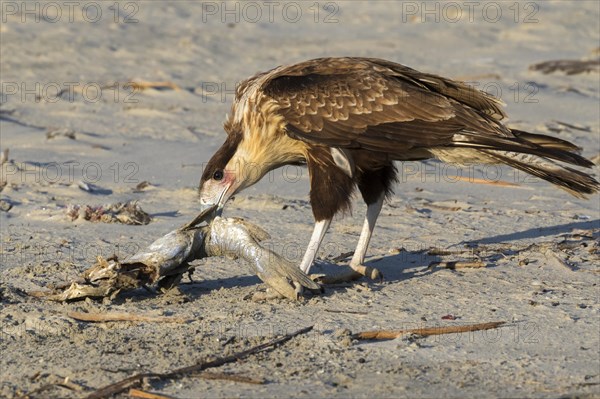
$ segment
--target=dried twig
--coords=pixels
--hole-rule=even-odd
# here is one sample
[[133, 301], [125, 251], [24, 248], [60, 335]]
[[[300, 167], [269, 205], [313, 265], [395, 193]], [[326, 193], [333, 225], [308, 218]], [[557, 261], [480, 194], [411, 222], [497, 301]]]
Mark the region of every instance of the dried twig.
[[166, 396], [149, 392], [131, 388], [128, 393], [129, 396], [134, 398], [151, 399], [174, 399], [174, 398], [170, 396]]
[[349, 258], [354, 255], [354, 251], [348, 251], [350, 252], [345, 252], [335, 257], [330, 259], [333, 262], [339, 262]]
[[262, 378], [254, 378], [236, 374], [217, 372], [207, 372], [206, 371], [195, 375], [204, 379], [219, 380], [223, 380], [260, 385], [265, 383], [265, 380]]
[[376, 340], [395, 339], [403, 335], [410, 334], [415, 334], [424, 337], [435, 335], [459, 333], [484, 330], [493, 329], [505, 324], [504, 320], [499, 322], [493, 322], [459, 326], [452, 326], [421, 328], [397, 330], [383, 330], [367, 331], [358, 333], [353, 336], [355, 339], [364, 340]]
[[56, 382], [56, 385], [72, 390], [78, 392], [82, 391], [86, 389], [86, 387], [72, 381], [71, 381], [69, 377], [62, 378], [62, 377], [57, 376], [60, 380]]
[[369, 313], [366, 311], [361, 311], [349, 310], [333, 309], [329, 309], [327, 308], [323, 310], [331, 313], [342, 313], [355, 314], [366, 315]]
[[178, 91], [182, 89], [179, 86], [172, 82], [166, 81], [158, 81], [154, 82], [148, 81], [132, 81], [125, 84], [125, 87], [131, 87], [132, 89], [143, 90], [150, 88], [155, 88], [162, 89], [166, 88]]
[[452, 270], [470, 268], [482, 268], [486, 267], [486, 263], [479, 261], [470, 262], [456, 261], [451, 261], [447, 262], [433, 262], [429, 264], [428, 269], [432, 270], [437, 267], [440, 268], [444, 268]]
[[463, 181], [473, 183], [490, 185], [506, 187], [522, 187], [518, 184], [504, 181], [497, 181], [484, 179], [465, 176], [452, 176], [452, 179], [459, 181]]
[[456, 255], [473, 252], [473, 249], [471, 248], [463, 250], [456, 250], [454, 251], [432, 247], [428, 250], [427, 251], [427, 255], [432, 256], [441, 256]]
[[111, 396], [122, 392], [132, 385], [140, 383], [145, 378], [170, 379], [180, 378], [187, 375], [192, 375], [209, 368], [218, 367], [222, 365], [244, 359], [249, 356], [272, 348], [278, 345], [286, 342], [296, 336], [310, 332], [313, 328], [313, 325], [300, 330], [251, 348], [228, 356], [217, 358], [211, 361], [204, 362], [200, 362], [194, 365], [177, 369], [166, 373], [154, 373], [152, 372], [137, 374], [97, 390], [85, 398], [88, 399], [96, 399], [107, 398]]
[[96, 322], [132, 321], [135, 322], [154, 322], [177, 323], [185, 323], [191, 320], [189, 319], [179, 317], [159, 316], [153, 316], [139, 315], [128, 313], [113, 312], [99, 313], [89, 313], [72, 311], [67, 313], [68, 316], [79, 321]]

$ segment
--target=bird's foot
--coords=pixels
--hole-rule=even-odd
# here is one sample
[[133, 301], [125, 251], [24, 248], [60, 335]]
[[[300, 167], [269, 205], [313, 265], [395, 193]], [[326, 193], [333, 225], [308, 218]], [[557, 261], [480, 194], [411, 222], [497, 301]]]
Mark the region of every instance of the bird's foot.
[[350, 268], [361, 275], [375, 281], [382, 282], [383, 280], [383, 274], [377, 269], [373, 267], [367, 266], [360, 264], [354, 264], [350, 263]]
[[373, 280], [381, 282], [383, 279], [383, 275], [378, 269], [362, 265], [351, 265], [337, 265], [333, 268], [328, 268], [327, 274], [311, 274], [310, 277], [312, 280], [321, 284], [335, 284], [351, 282], [365, 276]]

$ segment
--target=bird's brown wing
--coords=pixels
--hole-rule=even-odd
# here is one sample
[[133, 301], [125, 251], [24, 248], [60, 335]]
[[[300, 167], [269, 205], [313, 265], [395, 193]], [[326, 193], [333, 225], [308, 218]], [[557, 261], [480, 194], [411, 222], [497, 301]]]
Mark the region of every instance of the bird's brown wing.
[[[285, 117], [289, 135], [305, 141], [345, 148], [359, 148], [390, 153], [412, 149], [456, 145], [457, 141], [463, 141], [471, 146], [496, 147], [495, 141], [505, 139], [514, 139], [511, 131], [498, 122], [503, 116], [497, 102], [490, 97], [458, 83], [431, 75], [425, 75], [406, 67], [380, 60], [347, 58], [315, 60], [285, 68], [274, 69], [266, 80], [264, 76], [262, 86], [265, 95], [275, 100], [279, 105], [279, 112]], [[487, 143], [491, 138], [494, 144]]]
[[506, 104], [498, 98], [488, 94], [464, 83], [439, 76], [418, 71], [397, 63], [385, 60], [372, 58], [364, 60], [376, 65], [380, 68], [387, 68], [396, 78], [405, 80], [415, 85], [441, 94], [479, 111], [497, 120], [505, 119], [506, 115], [502, 107]]

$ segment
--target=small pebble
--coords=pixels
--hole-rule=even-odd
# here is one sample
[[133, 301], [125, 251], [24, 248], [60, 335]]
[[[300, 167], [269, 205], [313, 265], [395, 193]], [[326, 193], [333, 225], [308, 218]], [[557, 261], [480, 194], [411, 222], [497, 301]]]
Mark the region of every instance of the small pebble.
[[4, 200], [0, 200], [0, 210], [4, 212], [8, 212], [11, 208], [12, 210], [12, 204]]

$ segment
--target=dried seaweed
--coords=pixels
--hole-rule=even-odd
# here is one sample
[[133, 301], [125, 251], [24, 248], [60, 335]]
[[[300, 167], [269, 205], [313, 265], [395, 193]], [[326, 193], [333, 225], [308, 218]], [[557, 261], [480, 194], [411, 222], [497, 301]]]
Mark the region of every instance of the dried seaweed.
[[[70, 205], [67, 209], [67, 214], [72, 221], [79, 219], [95, 222], [112, 223], [119, 223], [131, 225], [147, 225], [151, 220], [151, 216], [141, 208], [136, 201], [132, 200], [125, 203], [117, 203], [98, 206], [94, 206], [86, 205], [82, 206], [78, 205]], [[91, 191], [89, 188], [84, 191]]]
[[583, 73], [596, 72], [600, 71], [600, 59], [596, 59], [594, 60], [555, 60], [547, 61], [531, 65], [529, 68], [530, 70], [539, 71], [545, 74], [549, 74], [558, 71], [564, 72], [568, 75], [574, 75]]

